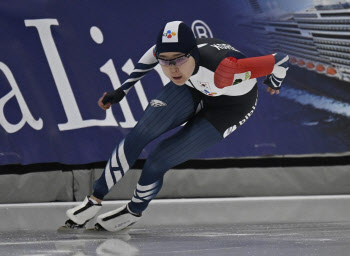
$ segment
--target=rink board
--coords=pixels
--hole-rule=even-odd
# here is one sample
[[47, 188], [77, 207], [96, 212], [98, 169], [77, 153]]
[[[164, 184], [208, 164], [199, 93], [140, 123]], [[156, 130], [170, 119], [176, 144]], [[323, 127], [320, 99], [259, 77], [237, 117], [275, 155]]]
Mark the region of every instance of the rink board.
[[[317, 196], [261, 197], [231, 198], [178, 199], [160, 199], [152, 201], [148, 209], [144, 213], [143, 217], [134, 227], [139, 227], [161, 225], [186, 225], [237, 224], [281, 223], [338, 222], [346, 222], [350, 221], [350, 196], [344, 195], [336, 196]], [[59, 226], [63, 225], [66, 219], [65, 211], [78, 203], [46, 203], [24, 204], [4, 204], [0, 205], [0, 212], [1, 216], [0, 231], [36, 230], [56, 230]], [[115, 209], [127, 203], [129, 201], [104, 201], [101, 213]]]

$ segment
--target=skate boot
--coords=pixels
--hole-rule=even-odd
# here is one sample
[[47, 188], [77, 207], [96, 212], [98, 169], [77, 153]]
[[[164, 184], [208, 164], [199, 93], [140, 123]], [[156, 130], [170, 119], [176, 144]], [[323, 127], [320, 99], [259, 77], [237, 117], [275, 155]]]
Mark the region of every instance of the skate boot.
[[86, 197], [84, 201], [79, 205], [71, 209], [67, 210], [66, 214], [69, 219], [66, 221], [65, 226], [69, 228], [76, 229], [83, 228], [89, 220], [90, 220], [96, 216], [97, 212], [101, 209], [102, 205], [100, 204], [94, 204], [94, 202], [87, 197]]
[[136, 214], [131, 212], [127, 204], [124, 206], [112, 211], [99, 215], [97, 218], [97, 222], [95, 225], [95, 229], [101, 231], [107, 231], [114, 232], [122, 230], [134, 224], [135, 223], [141, 218], [142, 214], [140, 213]]

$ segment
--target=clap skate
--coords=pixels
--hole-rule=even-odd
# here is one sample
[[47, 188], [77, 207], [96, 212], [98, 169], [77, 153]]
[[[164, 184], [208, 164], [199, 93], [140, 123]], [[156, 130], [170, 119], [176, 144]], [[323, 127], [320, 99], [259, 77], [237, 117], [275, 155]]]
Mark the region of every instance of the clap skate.
[[127, 204], [124, 206], [112, 211], [99, 215], [97, 218], [97, 222], [95, 225], [95, 230], [102, 231], [107, 231], [114, 232], [122, 230], [134, 224], [141, 218], [142, 214], [140, 213], [136, 214], [131, 212]]
[[65, 226], [61, 227], [60, 229], [68, 228], [71, 229], [80, 229], [84, 228], [87, 222], [95, 217], [99, 210], [101, 209], [102, 205], [100, 204], [94, 204], [87, 196], [84, 201], [79, 205], [71, 209], [67, 210], [66, 214], [69, 219], [65, 222]]

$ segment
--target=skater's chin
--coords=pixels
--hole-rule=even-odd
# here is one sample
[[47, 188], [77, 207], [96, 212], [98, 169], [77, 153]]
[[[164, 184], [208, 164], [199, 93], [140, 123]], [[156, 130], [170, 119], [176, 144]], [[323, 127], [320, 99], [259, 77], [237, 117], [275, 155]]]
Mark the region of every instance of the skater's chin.
[[185, 83], [184, 79], [185, 80], [183, 76], [179, 76], [175, 77], [172, 77], [171, 79], [174, 84], [175, 82], [175, 84], [180, 86], [184, 84]]

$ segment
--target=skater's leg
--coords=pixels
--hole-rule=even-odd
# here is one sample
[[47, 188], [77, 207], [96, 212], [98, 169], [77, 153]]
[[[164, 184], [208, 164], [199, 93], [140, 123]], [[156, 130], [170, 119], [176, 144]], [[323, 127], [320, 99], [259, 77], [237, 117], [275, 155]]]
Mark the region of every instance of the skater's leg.
[[161, 92], [156, 98], [156, 104], [149, 104], [142, 118], [126, 137], [120, 143], [116, 148], [108, 162], [102, 175], [94, 184], [94, 190], [93, 194], [94, 198], [102, 200], [104, 197], [110, 190], [126, 173], [135, 162], [145, 146], [154, 139], [169, 130], [180, 125], [185, 122], [194, 114], [196, 102], [193, 98], [190, 89], [186, 86], [178, 86], [172, 83], [169, 83], [163, 88]]
[[160, 143], [150, 155], [146, 162], [132, 199], [128, 206], [133, 213], [139, 213], [145, 210], [149, 203], [158, 193], [162, 186], [164, 174], [172, 167], [177, 165], [197, 156], [199, 154], [214, 144], [223, 139], [222, 135], [218, 132], [216, 128], [205, 119], [201, 117], [196, 117], [190, 121], [177, 133]]
[[145, 164], [135, 191], [134, 196], [128, 205], [113, 211], [100, 215], [97, 219], [97, 227], [105, 228], [110, 231], [116, 231], [131, 225], [140, 219], [141, 214], [146, 208], [151, 200], [155, 197], [162, 187], [163, 177], [166, 172], [170, 168], [196, 156], [234, 131], [246, 121], [252, 114], [255, 108], [256, 100], [256, 92], [252, 92], [251, 96], [241, 104], [219, 108], [207, 108], [204, 105], [204, 109], [188, 121], [188, 123], [178, 132], [160, 143], [152, 152], [149, 156]]
[[143, 170], [132, 200], [129, 204], [118, 209], [98, 216], [95, 227], [100, 230], [117, 231], [131, 225], [140, 219], [142, 211], [146, 208], [148, 204], [156, 195], [162, 186], [163, 176], [168, 169], [176, 165], [196, 156], [198, 154], [223, 138], [221, 134], [205, 119], [199, 117], [191, 120], [182, 129], [172, 136], [160, 143], [150, 155], [147, 160]]
[[125, 174], [134, 163], [144, 147], [151, 141], [163, 133], [187, 121], [193, 115], [198, 104], [196, 100], [192, 97], [191, 89], [186, 86], [181, 87], [171, 83], [165, 86], [157, 97], [157, 104], [150, 104], [147, 108], [142, 118], [121, 143], [117, 146], [108, 162], [102, 175], [94, 184], [94, 191], [92, 196], [76, 207], [67, 211], [67, 215], [69, 219], [67, 226], [74, 227], [78, 226], [82, 226], [90, 219], [96, 215], [101, 205], [101, 201], [110, 190]]

